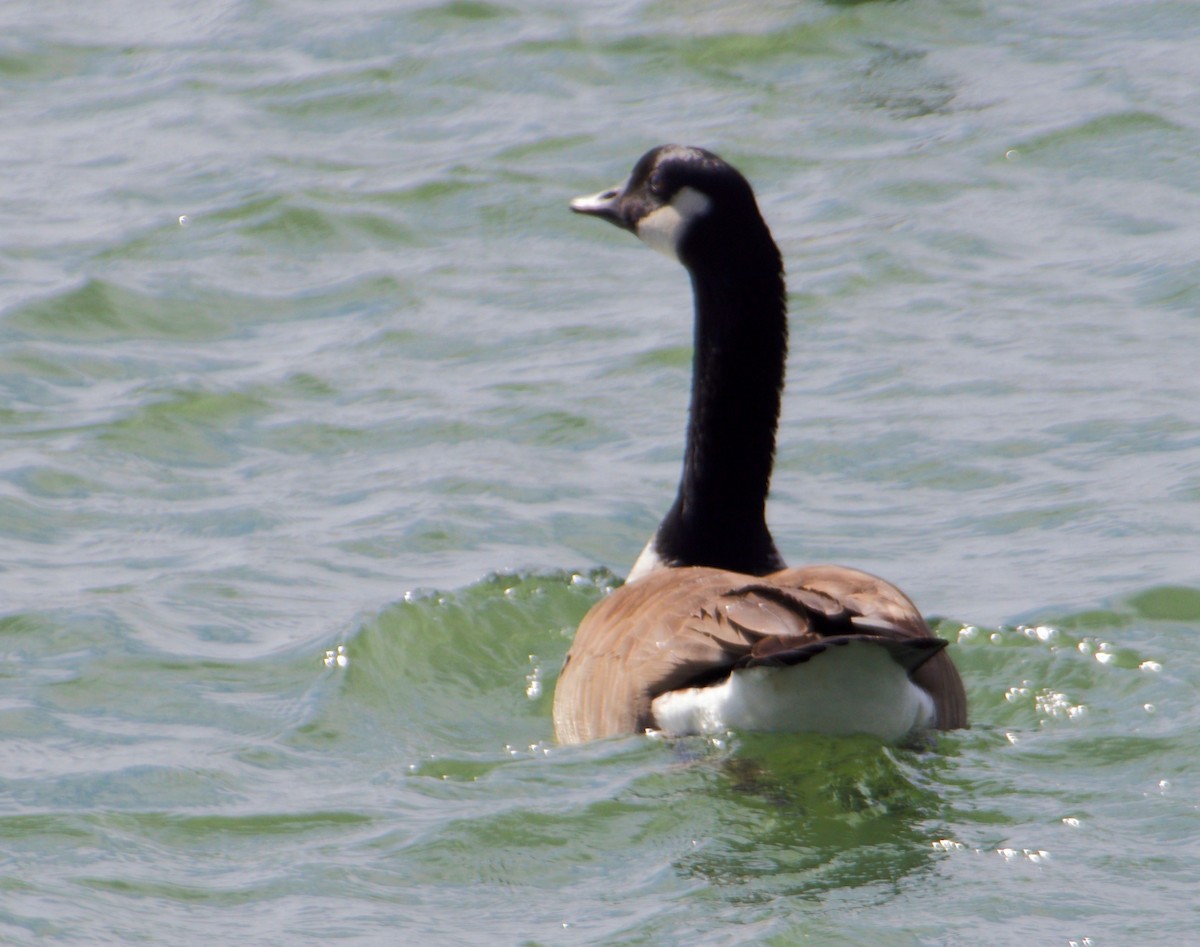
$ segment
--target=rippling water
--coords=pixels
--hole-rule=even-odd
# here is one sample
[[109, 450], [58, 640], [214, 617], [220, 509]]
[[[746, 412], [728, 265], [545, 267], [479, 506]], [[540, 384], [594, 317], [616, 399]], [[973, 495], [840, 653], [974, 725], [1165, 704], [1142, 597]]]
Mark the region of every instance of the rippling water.
[[[215, 942], [1109, 944], [1183, 943], [1193, 936], [1200, 782], [1195, 635], [1200, 622], [1200, 384], [1195, 344], [1200, 306], [1200, 29], [1191, 3], [384, 2], [25, 3], [0, 6], [0, 589], [0, 840], [0, 939], [14, 943]], [[554, 746], [548, 701], [577, 619], [623, 574], [671, 498], [678, 472], [690, 362], [689, 291], [684, 273], [610, 228], [571, 217], [564, 202], [618, 180], [645, 148], [668, 139], [714, 148], [748, 173], [789, 263], [793, 343], [770, 520], [790, 562], [841, 561], [892, 577], [938, 620], [966, 680], [975, 725], [923, 755], [857, 740], [739, 736], [713, 743], [635, 738], [564, 750]]]

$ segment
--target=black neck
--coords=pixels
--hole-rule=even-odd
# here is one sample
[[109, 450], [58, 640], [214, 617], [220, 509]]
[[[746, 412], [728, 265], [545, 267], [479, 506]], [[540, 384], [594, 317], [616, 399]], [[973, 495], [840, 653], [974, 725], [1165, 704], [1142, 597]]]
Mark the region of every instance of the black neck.
[[787, 334], [785, 289], [780, 256], [764, 225], [760, 236], [731, 251], [725, 246], [702, 256], [704, 264], [690, 266], [695, 300], [695, 333], [691, 403], [684, 467], [677, 497], [656, 535], [656, 548], [663, 561], [673, 565], [705, 565], [753, 574], [763, 574], [784, 567], [766, 524], [765, 505], [770, 483], [786, 358]]

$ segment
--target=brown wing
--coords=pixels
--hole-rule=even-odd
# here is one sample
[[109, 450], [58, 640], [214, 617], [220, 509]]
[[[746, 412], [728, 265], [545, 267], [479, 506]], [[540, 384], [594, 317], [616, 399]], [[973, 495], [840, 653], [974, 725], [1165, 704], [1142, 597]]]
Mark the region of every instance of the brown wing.
[[[720, 681], [733, 667], [787, 654], [801, 655], [808, 645], [833, 636], [857, 635], [895, 639], [929, 638], [929, 630], [913, 604], [892, 585], [865, 573], [834, 566], [817, 566], [758, 577], [701, 567], [659, 570], [613, 592], [591, 610], [580, 625], [556, 689], [554, 707], [555, 728], [560, 742], [575, 743], [652, 728], [651, 701], [666, 691]], [[934, 696], [940, 726], [946, 729], [965, 726], [965, 697], [956, 671], [945, 653], [927, 648], [913, 677]]]

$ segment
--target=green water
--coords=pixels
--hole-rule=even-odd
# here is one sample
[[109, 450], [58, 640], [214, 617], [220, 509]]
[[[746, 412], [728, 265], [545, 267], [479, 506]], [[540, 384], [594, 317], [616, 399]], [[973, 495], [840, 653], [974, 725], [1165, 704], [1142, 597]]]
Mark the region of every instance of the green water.
[[[31, 943], [1181, 944], [1194, 938], [1200, 858], [1200, 662], [1192, 645], [1200, 622], [1200, 374], [1195, 370], [1200, 247], [1200, 24], [1190, 3], [328, 3], [215, 1], [206, 3], [10, 3], [0, 9], [0, 675], [0, 942]], [[569, 215], [566, 200], [616, 182], [647, 147], [670, 139], [714, 148], [748, 174], [788, 261], [793, 340], [770, 522], [789, 562], [841, 561], [893, 578], [936, 622], [965, 678], [974, 726], [921, 753], [860, 741], [733, 734], [719, 741], [631, 739], [560, 749], [549, 716], [555, 677], [580, 616], [624, 574], [669, 502], [678, 474], [690, 364], [687, 278], [618, 231]]]

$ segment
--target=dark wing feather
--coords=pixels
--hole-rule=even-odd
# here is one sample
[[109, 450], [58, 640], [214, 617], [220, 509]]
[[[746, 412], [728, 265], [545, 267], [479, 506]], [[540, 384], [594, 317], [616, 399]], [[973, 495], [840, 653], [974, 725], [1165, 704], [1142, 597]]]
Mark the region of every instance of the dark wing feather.
[[750, 652], [735, 664], [735, 668], [768, 667], [785, 667], [804, 663], [832, 648], [843, 646], [851, 642], [869, 642], [884, 648], [895, 662], [911, 674], [942, 651], [948, 644], [946, 640], [932, 637], [916, 638], [899, 638], [858, 634], [833, 636], [797, 643], [778, 637], [765, 638], [755, 643]]

